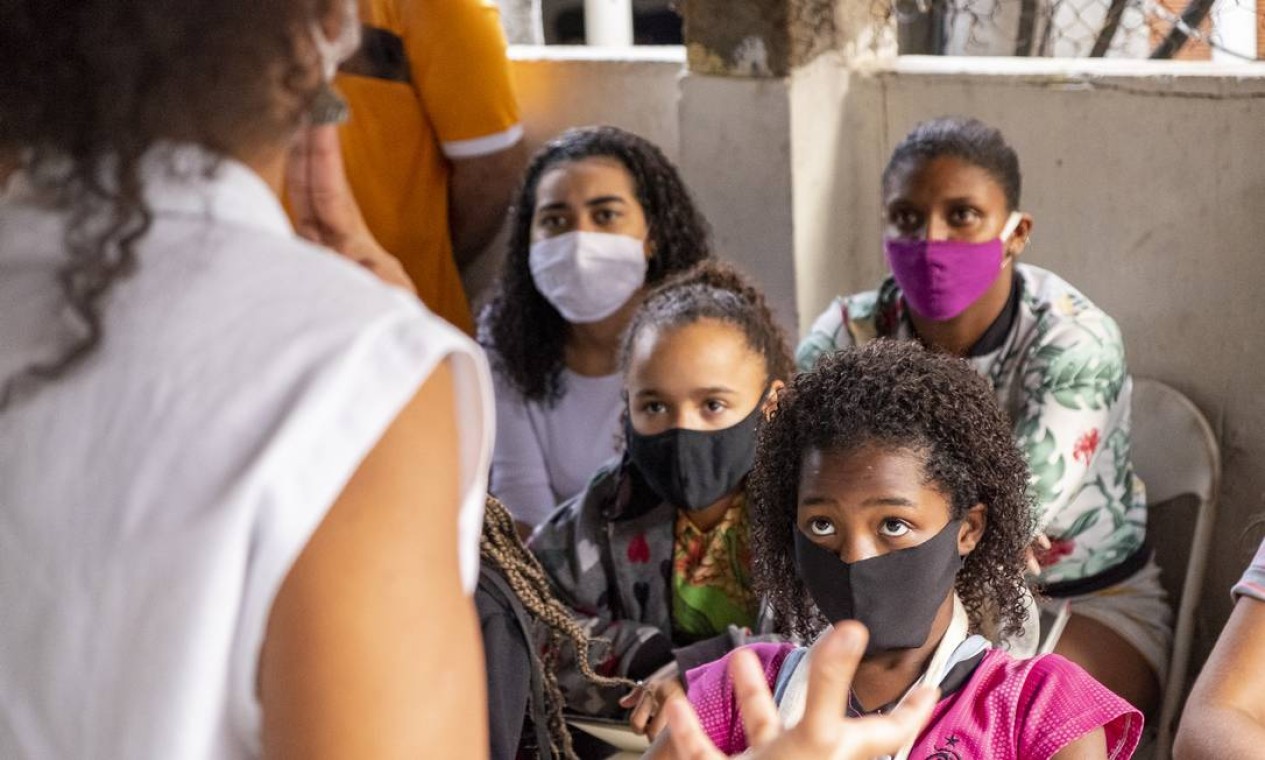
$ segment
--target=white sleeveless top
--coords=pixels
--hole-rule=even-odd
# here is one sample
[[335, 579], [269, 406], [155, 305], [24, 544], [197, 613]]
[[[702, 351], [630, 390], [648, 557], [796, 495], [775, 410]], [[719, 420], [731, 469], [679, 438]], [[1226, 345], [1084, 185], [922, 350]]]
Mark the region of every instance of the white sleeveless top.
[[[153, 226], [140, 244], [137, 273], [117, 285], [104, 308], [103, 341], [87, 361], [64, 378], [40, 384], [0, 412], [0, 758], [120, 758], [157, 760], [254, 757], [260, 753], [261, 712], [255, 688], [259, 652], [273, 598], [294, 560], [367, 453], [442, 358], [453, 357], [460, 427], [462, 572], [468, 590], [473, 587], [491, 437], [491, 393], [484, 359], [474, 344], [402, 292], [386, 287], [352, 264], [296, 238], [277, 199], [257, 175], [238, 163], [225, 162], [213, 179], [177, 180], [166, 172], [146, 171]], [[0, 379], [40, 358], [57, 355], [66, 312], [55, 274], [65, 262], [61, 218], [39, 205], [31, 192], [17, 189], [0, 204]]]

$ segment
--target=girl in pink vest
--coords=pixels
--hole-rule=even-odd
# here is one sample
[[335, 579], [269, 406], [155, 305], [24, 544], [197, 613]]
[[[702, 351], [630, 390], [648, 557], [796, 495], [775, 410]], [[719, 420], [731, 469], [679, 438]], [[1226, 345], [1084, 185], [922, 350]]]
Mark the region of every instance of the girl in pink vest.
[[[895, 757], [920, 760], [1128, 758], [1138, 742], [1143, 722], [1140, 713], [1067, 660], [1054, 654], [1018, 661], [984, 637], [1018, 636], [1025, 618], [1024, 552], [1034, 518], [1026, 493], [1028, 471], [987, 382], [961, 360], [904, 342], [881, 341], [826, 358], [780, 393], [776, 411], [763, 428], [749, 490], [755, 579], [786, 633], [811, 641], [834, 620], [855, 619], [867, 625], [871, 638], [852, 685], [849, 715], [890, 711], [917, 684], [937, 685], [942, 696], [925, 730]], [[726, 658], [687, 673], [688, 696], [710, 738], [724, 753], [740, 753], [748, 747]], [[790, 644], [753, 644], [785, 723], [794, 724], [804, 712], [807, 649]]]

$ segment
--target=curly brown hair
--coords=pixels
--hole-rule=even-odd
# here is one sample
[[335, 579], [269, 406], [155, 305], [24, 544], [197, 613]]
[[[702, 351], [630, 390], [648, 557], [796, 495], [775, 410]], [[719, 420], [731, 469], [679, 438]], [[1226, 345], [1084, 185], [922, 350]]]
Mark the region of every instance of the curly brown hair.
[[[598, 686], [636, 688], [636, 683], [628, 679], [600, 676], [592, 669], [589, 653], [592, 642], [580, 625], [553, 592], [547, 574], [536, 558], [524, 545], [519, 537], [514, 519], [505, 506], [490, 495], [486, 500], [486, 509], [480, 545], [481, 561], [494, 567], [506, 581], [527, 613], [548, 632], [548, 653], [556, 657], [566, 643], [573, 647], [577, 666], [585, 679]], [[548, 730], [553, 754], [572, 759], [576, 757], [564, 715], [565, 703], [552, 662], [547, 662], [542, 674], [545, 688], [542, 710], [548, 717]]]
[[[309, 40], [313, 20], [326, 18], [335, 0], [185, 0], [159, 3], [140, 0], [79, 0], [74, 3], [16, 0], [0, 4], [0, 156], [13, 156], [36, 191], [67, 213], [66, 260], [59, 283], [76, 321], [73, 339], [52, 359], [0, 380], [0, 411], [21, 385], [63, 375], [84, 360], [102, 339], [102, 305], [115, 283], [135, 269], [137, 245], [153, 224], [140, 173], [142, 159], [158, 144], [184, 142], [201, 145], [213, 156], [250, 157], [263, 147], [284, 142], [322, 85], [316, 51]], [[217, 162], [214, 158], [198, 169], [211, 174]]]
[[926, 482], [950, 499], [953, 519], [960, 519], [978, 502], [987, 508], [987, 524], [982, 538], [957, 575], [955, 587], [977, 631], [985, 614], [996, 615], [1000, 634], [1019, 634], [1026, 618], [1024, 555], [1036, 524], [1027, 489], [1028, 469], [988, 383], [961, 359], [927, 350], [915, 342], [878, 340], [858, 349], [848, 349], [822, 359], [812, 370], [798, 375], [778, 397], [776, 409], [761, 430], [755, 464], [748, 484], [755, 586], [768, 600], [784, 633], [810, 638], [825, 626], [796, 570], [793, 541], [797, 523], [798, 489], [804, 455], [811, 450], [845, 453], [870, 445], [912, 453], [922, 458]]
[[687, 269], [710, 256], [710, 231], [674, 166], [654, 144], [636, 135], [609, 125], [568, 130], [542, 147], [530, 161], [511, 211], [507, 255], [497, 291], [481, 319], [480, 342], [492, 351], [496, 367], [526, 400], [555, 402], [563, 392], [561, 373], [569, 324], [538, 290], [530, 272], [531, 226], [536, 204], [536, 189], [544, 173], [560, 164], [596, 157], [615, 158], [629, 173], [649, 227], [649, 240], [654, 251], [646, 276], [646, 285], [655, 285], [668, 276]]
[[750, 348], [764, 358], [769, 380], [787, 380], [796, 368], [785, 333], [774, 318], [763, 293], [735, 267], [712, 259], [673, 277], [651, 291], [633, 317], [624, 335], [620, 356], [620, 367], [626, 371], [634, 344], [638, 336], [647, 328], [670, 329], [708, 319], [732, 325], [742, 332]]

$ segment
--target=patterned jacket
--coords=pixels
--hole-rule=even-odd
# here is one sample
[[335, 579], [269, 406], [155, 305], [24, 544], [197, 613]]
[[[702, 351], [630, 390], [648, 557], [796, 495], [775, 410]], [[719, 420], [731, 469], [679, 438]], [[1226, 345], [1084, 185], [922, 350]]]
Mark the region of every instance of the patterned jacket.
[[[549, 575], [560, 600], [572, 608], [590, 636], [606, 640], [594, 645], [591, 658], [598, 673], [641, 679], [675, 659], [682, 675], [689, 669], [711, 661], [752, 640], [776, 640], [774, 636], [749, 637], [748, 632], [733, 626], [715, 638], [694, 642], [673, 640], [671, 577], [676, 509], [658, 499], [635, 470], [618, 458], [600, 468], [584, 491], [558, 508], [533, 534], [529, 546]], [[587, 715], [614, 716], [624, 712], [617, 704], [625, 690], [599, 688], [585, 681], [574, 664], [573, 653], [564, 651], [557, 676], [572, 709]], [[771, 619], [762, 607], [757, 629], [762, 635], [771, 632]]]
[[[1126, 368], [1122, 337], [1115, 322], [1066, 281], [1035, 266], [1016, 265], [1019, 297], [1010, 327], [995, 347], [967, 357], [968, 362], [993, 385], [999, 403], [1013, 421], [1016, 443], [1026, 455], [1031, 472], [1030, 489], [1038, 508], [1038, 524], [1054, 545], [1042, 558], [1041, 584], [1077, 581], [1114, 567], [1141, 549], [1146, 527], [1145, 494], [1135, 477], [1130, 456], [1131, 381]], [[889, 277], [878, 290], [836, 299], [799, 346], [796, 360], [801, 370], [810, 369], [824, 354], [879, 338], [915, 339], [898, 285]]]

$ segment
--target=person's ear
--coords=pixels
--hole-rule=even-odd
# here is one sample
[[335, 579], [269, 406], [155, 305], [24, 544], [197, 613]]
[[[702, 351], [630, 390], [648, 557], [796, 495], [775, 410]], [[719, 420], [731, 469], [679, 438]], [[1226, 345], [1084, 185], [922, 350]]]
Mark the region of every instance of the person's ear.
[[1022, 213], [1021, 218], [1010, 237], [1006, 242], [1006, 257], [1009, 263], [1013, 263], [1024, 251], [1029, 243], [1034, 222], [1033, 218], [1030, 214]]
[[984, 504], [980, 503], [968, 509], [961, 521], [958, 538], [958, 548], [960, 556], [965, 556], [971, 553], [977, 546], [981, 540], [987, 526], [987, 509]]
[[785, 387], [785, 383], [779, 379], [775, 379], [770, 383], [769, 388], [762, 406], [762, 411], [763, 417], [767, 420], [776, 409], [778, 396]]

